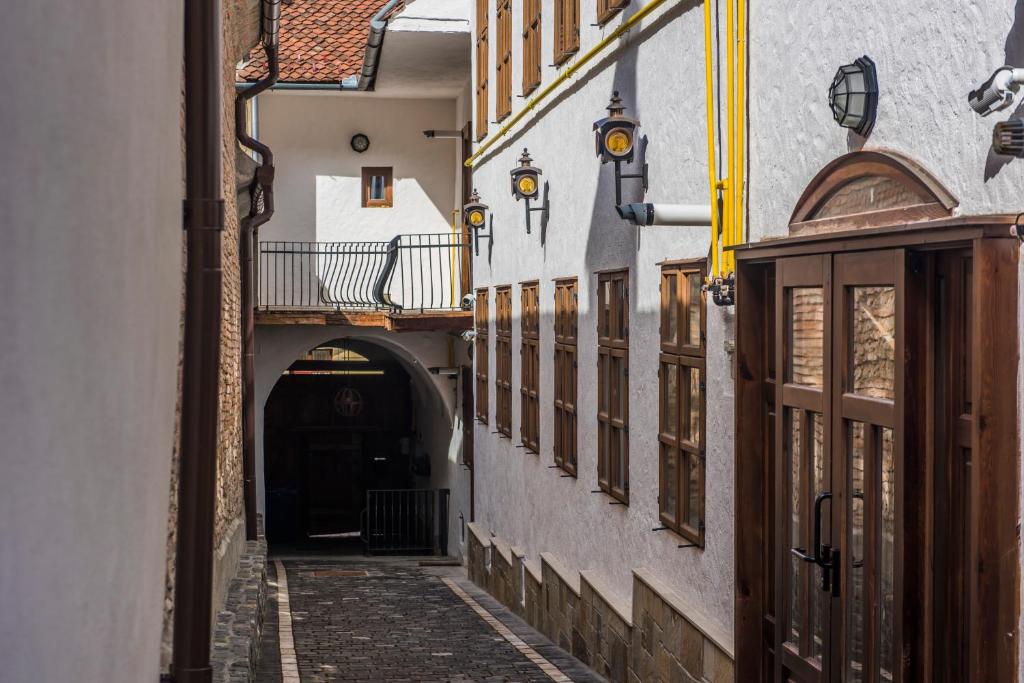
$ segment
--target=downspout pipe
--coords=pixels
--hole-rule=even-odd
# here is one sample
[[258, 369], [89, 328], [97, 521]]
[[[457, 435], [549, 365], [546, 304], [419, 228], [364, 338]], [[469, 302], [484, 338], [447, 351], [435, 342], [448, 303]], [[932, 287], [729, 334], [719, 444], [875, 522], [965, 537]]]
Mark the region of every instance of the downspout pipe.
[[268, 74], [250, 87], [237, 93], [235, 100], [235, 134], [239, 143], [257, 153], [261, 159], [250, 188], [250, 207], [248, 215], [241, 220], [239, 238], [240, 298], [240, 314], [242, 365], [242, 426], [243, 490], [246, 538], [251, 541], [258, 538], [256, 474], [256, 434], [254, 372], [254, 350], [255, 266], [253, 260], [258, 234], [258, 228], [270, 220], [274, 212], [273, 182], [274, 178], [273, 154], [269, 146], [253, 137], [246, 129], [246, 105], [251, 100], [274, 85], [279, 77], [278, 35], [280, 12], [280, 0], [263, 0], [261, 8], [262, 22], [261, 28], [263, 49], [267, 60]]
[[186, 0], [184, 7], [185, 192], [183, 219], [187, 246], [186, 269], [177, 542], [175, 575], [172, 678], [175, 683], [210, 683], [212, 675], [210, 663], [212, 596], [212, 577], [219, 397], [219, 379], [222, 283], [221, 243], [224, 220], [224, 204], [222, 192], [221, 0]]

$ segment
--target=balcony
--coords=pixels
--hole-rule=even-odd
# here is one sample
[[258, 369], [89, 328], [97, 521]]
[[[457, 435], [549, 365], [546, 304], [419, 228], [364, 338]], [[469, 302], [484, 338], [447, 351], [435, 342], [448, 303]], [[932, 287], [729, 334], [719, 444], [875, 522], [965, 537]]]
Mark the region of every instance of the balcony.
[[378, 327], [398, 331], [425, 330], [464, 331], [472, 326], [472, 313], [461, 309], [461, 298], [470, 291], [470, 244], [455, 234], [403, 234], [388, 241], [317, 242], [265, 241], [259, 243], [256, 297], [256, 324], [337, 324]]

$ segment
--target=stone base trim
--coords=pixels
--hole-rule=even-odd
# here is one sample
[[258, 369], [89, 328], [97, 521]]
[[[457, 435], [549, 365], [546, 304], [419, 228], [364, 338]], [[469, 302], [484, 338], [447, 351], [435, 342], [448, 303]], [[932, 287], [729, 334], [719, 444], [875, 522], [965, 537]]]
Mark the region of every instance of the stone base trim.
[[557, 683], [572, 683], [572, 679], [567, 676], [557, 667], [522, 640], [463, 590], [453, 581], [446, 577], [442, 577], [442, 581], [462, 600], [500, 635], [538, 667], [553, 681]]
[[294, 640], [286, 568], [281, 560], [274, 560], [277, 578], [278, 632], [278, 637], [282, 675], [282, 683], [301, 683], [300, 678]]
[[618, 683], [660, 683], [670, 681], [721, 683], [734, 680], [732, 637], [644, 567], [634, 570], [631, 606], [611, 591], [596, 571], [572, 572], [550, 553], [541, 553], [539, 565], [499, 538], [489, 536], [477, 524], [470, 524], [467, 539], [468, 572], [470, 579], [566, 651], [609, 680]]
[[227, 585], [223, 608], [216, 616], [211, 654], [212, 680], [216, 683], [251, 683], [255, 680], [267, 593], [266, 554], [266, 542], [262, 539], [245, 542], [243, 537], [244, 546], [237, 560], [237, 570]]

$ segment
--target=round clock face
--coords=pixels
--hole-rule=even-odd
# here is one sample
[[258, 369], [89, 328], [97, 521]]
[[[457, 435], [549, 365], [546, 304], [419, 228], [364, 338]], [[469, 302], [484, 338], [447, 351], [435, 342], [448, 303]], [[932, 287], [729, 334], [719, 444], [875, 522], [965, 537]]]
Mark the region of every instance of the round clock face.
[[370, 143], [369, 138], [364, 134], [360, 133], [353, 136], [350, 143], [353, 150], [359, 153], [365, 152], [368, 148]]

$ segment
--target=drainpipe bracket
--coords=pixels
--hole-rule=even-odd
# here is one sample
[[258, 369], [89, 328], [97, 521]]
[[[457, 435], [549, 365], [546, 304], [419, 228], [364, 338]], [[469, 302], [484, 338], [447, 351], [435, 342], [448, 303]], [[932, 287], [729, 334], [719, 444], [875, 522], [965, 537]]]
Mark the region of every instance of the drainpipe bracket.
[[188, 230], [209, 230], [222, 231], [225, 223], [225, 202], [221, 199], [184, 199], [183, 204], [183, 229]]

